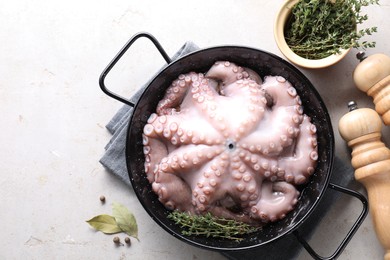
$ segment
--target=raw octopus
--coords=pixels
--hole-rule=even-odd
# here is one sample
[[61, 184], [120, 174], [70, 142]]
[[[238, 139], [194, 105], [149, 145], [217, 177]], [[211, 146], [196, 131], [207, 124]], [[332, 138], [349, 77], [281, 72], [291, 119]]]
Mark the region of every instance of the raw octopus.
[[263, 79], [255, 72], [250, 69], [241, 67], [229, 61], [221, 61], [215, 63], [206, 74], [191, 72], [181, 75], [169, 86], [164, 97], [159, 103], [156, 110], [149, 118], [143, 132], [143, 139], [146, 175], [160, 201], [169, 209], [198, 214], [209, 212], [216, 216], [251, 223], [273, 222], [284, 218], [296, 205], [299, 194], [297, 187], [307, 182], [314, 171], [318, 157], [317, 148], [316, 127], [304, 112], [300, 98], [295, 89], [286, 79], [280, 76], [267, 76]]

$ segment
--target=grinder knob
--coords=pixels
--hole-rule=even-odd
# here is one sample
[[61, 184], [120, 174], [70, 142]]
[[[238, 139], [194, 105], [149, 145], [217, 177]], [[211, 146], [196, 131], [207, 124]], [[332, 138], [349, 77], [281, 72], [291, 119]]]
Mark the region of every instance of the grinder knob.
[[381, 115], [383, 120], [386, 125], [390, 125], [390, 57], [384, 54], [375, 54], [370, 56], [366, 58], [362, 57], [362, 53], [359, 53], [358, 59], [361, 59], [361, 63], [357, 66], [353, 74], [353, 78], [355, 83], [358, 88], [372, 97], [375, 105], [375, 110]]
[[339, 122], [339, 131], [343, 139], [347, 140], [348, 146], [352, 148], [352, 165], [355, 169], [355, 179], [363, 184], [367, 190], [370, 210], [377, 236], [386, 251], [384, 259], [390, 260], [390, 151], [381, 140], [381, 136], [382, 122], [378, 114], [373, 109], [365, 108], [358, 109], [355, 102], [351, 102], [348, 104], [350, 111], [341, 118]]

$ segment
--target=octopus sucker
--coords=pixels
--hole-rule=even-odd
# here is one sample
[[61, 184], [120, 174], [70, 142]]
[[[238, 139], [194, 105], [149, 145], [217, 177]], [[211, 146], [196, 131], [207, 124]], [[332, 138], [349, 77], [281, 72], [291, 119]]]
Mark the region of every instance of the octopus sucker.
[[149, 140], [147, 136], [144, 134], [142, 134], [142, 142], [144, 146], [148, 145], [149, 144]]
[[152, 113], [149, 118], [148, 117], [147, 123], [151, 124], [152, 123], [158, 118], [158, 115], [156, 113]]
[[237, 220], [256, 225], [276, 221], [285, 217], [297, 204], [299, 193], [296, 186], [305, 184], [314, 172], [318, 158], [316, 127], [305, 113], [299, 94], [292, 84], [285, 78], [280, 76], [266, 76], [262, 79], [257, 72], [229, 61], [217, 61], [206, 73], [190, 72], [179, 75], [167, 89], [164, 98], [158, 103], [155, 113], [151, 114], [144, 127], [142, 135], [143, 151], [145, 158], [144, 168], [147, 178], [162, 204], [170, 210], [179, 210], [197, 214], [211, 213], [216, 216]]

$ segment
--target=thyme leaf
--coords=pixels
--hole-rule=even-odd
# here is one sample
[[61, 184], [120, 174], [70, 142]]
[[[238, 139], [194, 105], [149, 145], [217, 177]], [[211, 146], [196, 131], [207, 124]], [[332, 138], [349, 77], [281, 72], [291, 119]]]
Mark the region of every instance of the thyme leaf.
[[360, 13], [362, 8], [373, 4], [379, 4], [379, 0], [300, 0], [292, 9], [292, 14], [285, 28], [285, 38], [287, 43], [293, 52], [302, 57], [309, 59], [319, 59], [327, 57], [333, 54], [338, 54], [342, 49], [355, 48], [361, 48], [363, 49], [375, 47], [375, 42], [360, 41], [363, 37], [371, 35], [377, 31], [377, 27], [366, 28], [357, 31], [357, 25], [361, 24], [368, 19], [368, 15]]

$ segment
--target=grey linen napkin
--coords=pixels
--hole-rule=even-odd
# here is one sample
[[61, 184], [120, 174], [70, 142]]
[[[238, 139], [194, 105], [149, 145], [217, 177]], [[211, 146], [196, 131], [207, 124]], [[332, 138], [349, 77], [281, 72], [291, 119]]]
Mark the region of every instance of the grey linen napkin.
[[[107, 130], [112, 134], [112, 138], [106, 146], [104, 156], [100, 159], [100, 163], [111, 173], [119, 178], [128, 185], [131, 186], [127, 170], [125, 154], [125, 149], [127, 128], [133, 108], [127, 105], [123, 105], [106, 126]], [[288, 235], [283, 238], [256, 249], [237, 252], [226, 252], [222, 254], [231, 260], [240, 259], [293, 259], [297, 257], [302, 247], [293, 235]], [[327, 210], [337, 198], [340, 195], [336, 192], [331, 192], [330, 194], [326, 194], [319, 205], [309, 218], [299, 230], [305, 239], [309, 239], [314, 230], [317, 225], [326, 214]], [[331, 181], [336, 184], [344, 186], [349, 186], [353, 181], [353, 170], [350, 165], [346, 165], [336, 157], [333, 170]], [[198, 48], [193, 42], [186, 42], [171, 59], [175, 60], [185, 55], [198, 49]], [[135, 104], [148, 84], [144, 84], [130, 99]]]
[[[131, 185], [128, 175], [126, 163], [125, 152], [126, 136], [127, 128], [133, 108], [127, 105], [122, 106], [106, 126], [107, 130], [113, 135], [111, 139], [105, 148], [105, 152], [103, 156], [100, 160], [100, 162], [109, 172], [113, 174], [119, 178], [124, 182], [129, 185]], [[192, 42], [186, 42], [176, 53], [171, 59], [173, 61], [187, 54], [199, 49], [199, 47]], [[145, 88], [148, 84], [143, 85], [130, 99], [131, 102], [136, 103], [143, 92]]]

